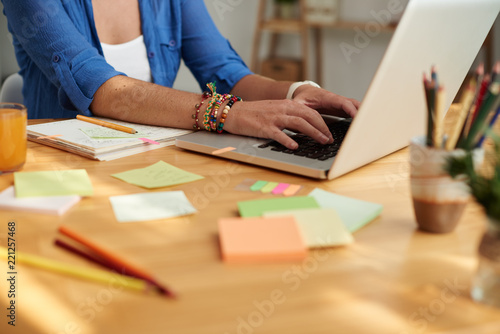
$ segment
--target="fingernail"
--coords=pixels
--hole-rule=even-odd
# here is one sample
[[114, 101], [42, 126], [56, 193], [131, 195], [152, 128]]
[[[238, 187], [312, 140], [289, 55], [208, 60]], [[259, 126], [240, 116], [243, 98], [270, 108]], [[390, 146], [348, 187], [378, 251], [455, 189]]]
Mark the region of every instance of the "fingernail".
[[298, 144], [294, 142], [294, 143], [291, 144], [291, 149], [294, 150], [298, 148]]
[[324, 144], [328, 143], [330, 140], [330, 138], [329, 138], [323, 134], [321, 134], [321, 142]]

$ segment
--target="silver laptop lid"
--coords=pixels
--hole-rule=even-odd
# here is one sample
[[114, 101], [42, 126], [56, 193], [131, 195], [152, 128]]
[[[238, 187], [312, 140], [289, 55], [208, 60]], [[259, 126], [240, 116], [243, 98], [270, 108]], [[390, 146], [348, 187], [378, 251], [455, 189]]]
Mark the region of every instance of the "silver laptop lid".
[[404, 147], [408, 145], [412, 136], [425, 134], [426, 110], [422, 76], [424, 72], [428, 73], [433, 65], [437, 66], [440, 81], [445, 87], [447, 95], [446, 110], [450, 106], [465, 77], [500, 10], [500, 0], [411, 0], [401, 19], [366, 95], [328, 175], [329, 179], [337, 177]]

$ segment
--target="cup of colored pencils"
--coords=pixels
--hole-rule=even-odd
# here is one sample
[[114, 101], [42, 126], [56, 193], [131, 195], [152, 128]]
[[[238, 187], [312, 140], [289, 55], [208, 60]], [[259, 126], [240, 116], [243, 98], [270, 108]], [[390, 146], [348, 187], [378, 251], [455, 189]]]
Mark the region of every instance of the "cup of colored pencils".
[[[480, 167], [484, 158], [484, 151], [482, 147], [484, 137], [496, 120], [499, 101], [500, 83], [491, 82], [491, 78], [496, 78], [500, 66], [496, 65], [492, 75], [484, 75], [484, 67], [480, 66], [469, 81], [460, 97], [459, 110], [454, 123], [450, 126], [444, 127], [445, 105], [445, 87], [439, 82], [436, 68], [432, 68], [430, 78], [425, 73], [423, 81], [427, 105], [427, 131], [426, 135], [413, 138], [410, 144], [410, 179], [413, 204], [416, 221], [420, 229], [428, 232], [439, 233], [447, 233], [453, 231], [456, 227], [470, 198], [470, 193], [464, 178], [451, 178], [445, 169], [446, 162], [452, 157], [462, 157], [469, 151], [473, 153], [474, 164], [476, 168]], [[489, 84], [483, 83], [485, 79]], [[476, 84], [480, 81], [481, 85]]]

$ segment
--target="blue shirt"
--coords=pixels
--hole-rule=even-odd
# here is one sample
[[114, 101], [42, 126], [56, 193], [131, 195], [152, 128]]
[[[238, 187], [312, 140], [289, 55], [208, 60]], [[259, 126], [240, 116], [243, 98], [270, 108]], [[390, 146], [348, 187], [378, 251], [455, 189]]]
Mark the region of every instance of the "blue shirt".
[[[12, 34], [17, 59], [24, 82], [23, 92], [24, 102], [28, 109], [29, 118], [71, 118], [78, 114], [91, 115], [89, 108], [96, 90], [106, 81], [116, 75], [123, 75], [107, 63], [104, 57], [94, 23], [91, 0], [2, 0], [8, 21], [9, 30]], [[141, 25], [154, 83], [172, 88], [182, 58], [197, 80], [202, 90], [206, 89], [206, 83], [216, 81], [218, 93], [228, 93], [241, 78], [251, 73], [229, 43], [218, 31], [210, 17], [203, 0], [138, 0], [141, 17]]]

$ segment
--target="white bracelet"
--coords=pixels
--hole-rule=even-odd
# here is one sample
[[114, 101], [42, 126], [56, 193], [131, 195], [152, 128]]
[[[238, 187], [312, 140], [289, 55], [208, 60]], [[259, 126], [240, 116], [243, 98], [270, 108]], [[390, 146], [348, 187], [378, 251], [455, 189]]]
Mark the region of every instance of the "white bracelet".
[[286, 96], [286, 99], [290, 99], [291, 100], [296, 89], [301, 86], [304, 85], [310, 85], [319, 88], [321, 88], [318, 84], [312, 81], [302, 81], [300, 82], [296, 82], [292, 84], [289, 88], [288, 92]]

